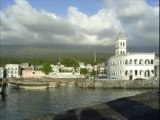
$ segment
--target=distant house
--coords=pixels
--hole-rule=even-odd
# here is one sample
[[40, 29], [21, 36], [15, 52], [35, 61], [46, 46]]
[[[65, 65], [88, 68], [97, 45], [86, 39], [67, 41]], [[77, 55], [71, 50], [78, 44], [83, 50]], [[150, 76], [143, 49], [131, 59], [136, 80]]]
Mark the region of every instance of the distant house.
[[44, 76], [45, 76], [45, 72], [44, 74], [43, 72], [39, 70], [29, 69], [26, 69], [22, 70], [22, 77], [25, 78], [40, 78]]
[[90, 64], [84, 65], [86, 64], [79, 62], [79, 69], [84, 68], [86, 68], [89, 72], [93, 72], [91, 71], [95, 68]]
[[5, 67], [6, 73], [6, 77], [9, 78], [19, 78], [20, 76], [20, 66], [17, 64], [6, 64]]
[[104, 62], [97, 64], [98, 70], [98, 74], [105, 74], [106, 72], [106, 67]]
[[21, 69], [25, 69], [30, 67], [30, 64], [28, 63], [21, 63], [20, 65]]
[[52, 73], [58, 73], [59, 71], [60, 66], [58, 65], [51, 65], [52, 71]]

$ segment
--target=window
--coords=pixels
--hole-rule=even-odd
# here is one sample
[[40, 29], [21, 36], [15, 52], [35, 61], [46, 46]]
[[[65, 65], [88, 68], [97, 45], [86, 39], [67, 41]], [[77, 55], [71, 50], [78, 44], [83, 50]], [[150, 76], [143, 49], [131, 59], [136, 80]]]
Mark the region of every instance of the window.
[[143, 64], [143, 59], [140, 59], [139, 63], [140, 65]]
[[125, 74], [126, 75], [128, 75], [128, 71], [126, 69]]
[[132, 60], [131, 58], [129, 64], [132, 64]]
[[128, 64], [128, 60], [125, 60], [125, 64], [127, 65]]
[[135, 70], [135, 75], [137, 75], [137, 70]]
[[139, 74], [142, 75], [144, 74], [144, 71], [142, 70], [141, 69]]
[[120, 59], [120, 65], [122, 65], [122, 61]]
[[135, 59], [134, 62], [135, 65], [137, 65], [137, 59]]
[[146, 59], [145, 62], [145, 64], [149, 64], [149, 59]]
[[153, 64], [153, 58], [151, 61], [151, 64]]
[[151, 70], [151, 73], [154, 74], [154, 70]]
[[123, 47], [125, 47], [125, 43], [123, 41]]
[[145, 77], [150, 77], [150, 72], [151, 71], [147, 70], [145, 72]]

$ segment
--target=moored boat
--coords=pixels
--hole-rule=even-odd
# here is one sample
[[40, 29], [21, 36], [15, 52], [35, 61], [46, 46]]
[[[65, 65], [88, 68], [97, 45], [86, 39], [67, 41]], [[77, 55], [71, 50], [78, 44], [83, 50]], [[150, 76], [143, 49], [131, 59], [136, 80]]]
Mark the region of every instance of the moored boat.
[[27, 89], [46, 89], [52, 86], [48, 85], [51, 83], [47, 82], [41, 82], [33, 81], [35, 82], [31, 81], [21, 81], [11, 80], [10, 82], [9, 80], [9, 85], [11, 88], [15, 88], [20, 89], [18, 88]]

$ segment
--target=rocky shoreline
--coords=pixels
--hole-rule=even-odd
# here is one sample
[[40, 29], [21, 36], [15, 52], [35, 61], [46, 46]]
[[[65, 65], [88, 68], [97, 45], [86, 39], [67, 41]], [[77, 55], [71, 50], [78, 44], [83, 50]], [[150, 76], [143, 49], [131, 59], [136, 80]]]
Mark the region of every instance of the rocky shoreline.
[[89, 106], [75, 109], [69, 110], [65, 112], [49, 114], [50, 115], [44, 115], [27, 119], [25, 120], [159, 120], [159, 90], [155, 90], [155, 91], [145, 93], [137, 95], [130, 97], [122, 98], [108, 102], [99, 104], [93, 106]]

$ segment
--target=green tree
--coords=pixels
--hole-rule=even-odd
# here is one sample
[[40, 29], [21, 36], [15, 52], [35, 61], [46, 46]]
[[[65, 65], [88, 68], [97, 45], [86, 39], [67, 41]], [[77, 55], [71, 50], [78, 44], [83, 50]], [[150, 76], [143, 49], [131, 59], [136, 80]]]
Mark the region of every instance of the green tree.
[[88, 72], [87, 68], [81, 68], [80, 70], [80, 74], [86, 75]]
[[42, 70], [45, 74], [49, 74], [50, 71], [51, 73], [52, 69], [49, 63], [44, 63], [46, 64], [43, 64]]
[[96, 71], [93, 70], [90, 74], [90, 75], [95, 77], [96, 75]]

